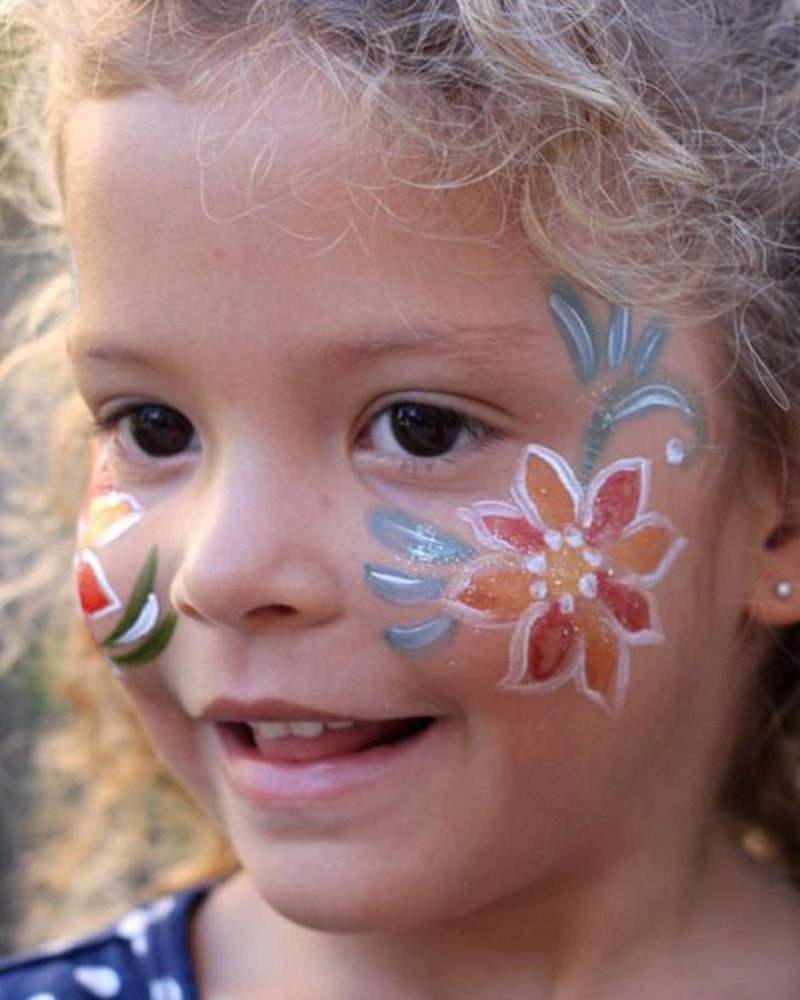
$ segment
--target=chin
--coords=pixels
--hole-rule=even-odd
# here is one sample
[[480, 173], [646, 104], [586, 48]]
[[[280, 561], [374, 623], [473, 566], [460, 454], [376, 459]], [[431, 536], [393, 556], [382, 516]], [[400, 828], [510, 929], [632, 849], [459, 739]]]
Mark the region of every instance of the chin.
[[280, 876], [256, 877], [249, 873], [257, 893], [269, 907], [289, 921], [312, 930], [335, 933], [389, 932], [410, 931], [455, 916], [445, 901], [427, 879], [397, 873], [395, 878], [387, 878], [388, 871], [374, 877], [354, 874], [348, 876], [344, 870], [336, 871], [334, 862], [328, 870], [320, 870], [316, 878], [312, 866], [294, 880], [288, 878], [285, 868]]

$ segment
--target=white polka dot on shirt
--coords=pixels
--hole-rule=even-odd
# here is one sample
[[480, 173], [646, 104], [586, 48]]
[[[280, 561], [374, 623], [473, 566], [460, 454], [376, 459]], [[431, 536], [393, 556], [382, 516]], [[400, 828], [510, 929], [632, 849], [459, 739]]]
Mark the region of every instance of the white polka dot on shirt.
[[87, 993], [101, 1000], [108, 1000], [118, 995], [121, 989], [121, 981], [117, 971], [107, 966], [77, 966], [73, 972], [73, 978]]
[[151, 981], [149, 988], [150, 1000], [183, 1000], [183, 992], [181, 987], [177, 981], [170, 976]]

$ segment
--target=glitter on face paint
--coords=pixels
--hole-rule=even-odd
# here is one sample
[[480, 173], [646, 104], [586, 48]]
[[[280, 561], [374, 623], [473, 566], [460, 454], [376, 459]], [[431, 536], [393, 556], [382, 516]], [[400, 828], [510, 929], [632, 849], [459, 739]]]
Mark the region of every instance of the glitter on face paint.
[[401, 511], [378, 508], [371, 512], [369, 522], [370, 531], [376, 539], [413, 562], [428, 564], [450, 565], [466, 562], [475, 555], [475, 548], [431, 523], [413, 518]]

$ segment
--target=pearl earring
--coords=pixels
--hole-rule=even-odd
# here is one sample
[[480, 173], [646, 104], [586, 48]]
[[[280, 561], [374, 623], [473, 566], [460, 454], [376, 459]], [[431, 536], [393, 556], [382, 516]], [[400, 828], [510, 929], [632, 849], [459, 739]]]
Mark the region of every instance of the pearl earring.
[[794, 587], [792, 583], [786, 580], [781, 580], [774, 584], [774, 593], [777, 598], [782, 601], [789, 600], [793, 595], [794, 591]]

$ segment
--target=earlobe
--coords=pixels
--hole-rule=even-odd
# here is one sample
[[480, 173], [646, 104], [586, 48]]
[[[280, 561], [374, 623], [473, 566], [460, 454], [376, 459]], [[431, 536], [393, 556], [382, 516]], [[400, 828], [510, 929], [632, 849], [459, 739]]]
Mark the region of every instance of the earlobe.
[[748, 613], [752, 620], [775, 627], [783, 627], [800, 622], [800, 531], [783, 524], [771, 531], [764, 541], [759, 557], [760, 564], [759, 571], [753, 582], [751, 595], [748, 605]]

